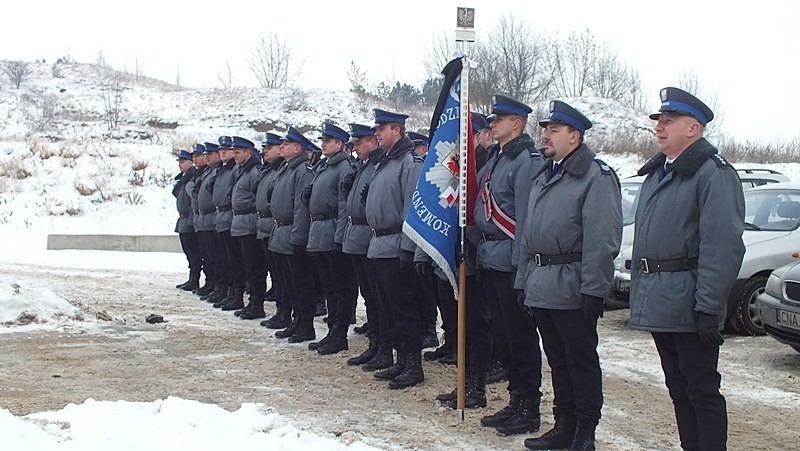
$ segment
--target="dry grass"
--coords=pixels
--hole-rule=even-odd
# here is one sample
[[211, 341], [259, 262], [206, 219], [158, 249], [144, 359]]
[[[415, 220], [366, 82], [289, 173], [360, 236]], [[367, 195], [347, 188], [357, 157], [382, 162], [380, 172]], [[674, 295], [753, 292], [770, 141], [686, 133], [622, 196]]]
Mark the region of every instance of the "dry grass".
[[32, 172], [25, 167], [24, 160], [18, 159], [10, 159], [0, 163], [0, 177], [7, 177], [19, 180], [25, 179], [31, 176]]

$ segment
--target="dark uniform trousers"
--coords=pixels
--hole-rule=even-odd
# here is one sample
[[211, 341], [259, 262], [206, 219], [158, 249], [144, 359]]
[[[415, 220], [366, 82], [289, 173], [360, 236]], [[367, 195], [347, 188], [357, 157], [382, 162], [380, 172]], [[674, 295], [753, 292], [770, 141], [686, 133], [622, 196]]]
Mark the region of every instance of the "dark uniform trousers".
[[283, 274], [280, 271], [274, 254], [269, 249], [269, 238], [263, 238], [261, 241], [267, 270], [270, 276], [272, 286], [274, 288], [277, 295], [276, 306], [281, 308], [284, 288]]
[[719, 351], [719, 346], [703, 343], [695, 333], [657, 333], [652, 333], [660, 358], [670, 396], [673, 402], [682, 448], [686, 450], [726, 450], [727, 428], [726, 399], [719, 392], [721, 377], [717, 370]]
[[[458, 327], [458, 306], [451, 286], [449, 282], [436, 276], [436, 284], [437, 294], [436, 298], [437, 304], [442, 320], [442, 329], [444, 332], [444, 338], [446, 343], [450, 343], [456, 345], [457, 341]], [[468, 296], [472, 296], [471, 291], [468, 286]], [[469, 322], [470, 314], [467, 319]], [[466, 332], [469, 333], [469, 327]], [[468, 303], [468, 309], [470, 308]]]
[[369, 335], [377, 339], [380, 328], [380, 312], [377, 297], [378, 290], [379, 292], [377, 277], [373, 263], [364, 255], [350, 255], [355, 272], [360, 292], [364, 300], [367, 321], [370, 325]]
[[393, 340], [394, 347], [400, 351], [415, 352], [420, 352], [422, 344], [422, 331], [418, 306], [414, 294], [415, 271], [411, 268], [400, 269], [399, 258], [379, 258], [374, 260], [379, 282], [379, 288], [383, 299], [387, 300], [388, 308], [381, 311], [381, 340], [383, 340], [384, 313], [388, 312], [386, 315]]
[[199, 274], [199, 273], [203, 267], [203, 257], [201, 251], [199, 237], [197, 233], [193, 232], [185, 232], [183, 233], [179, 233], [179, 237], [182, 249], [187, 259], [190, 271], [193, 274]]
[[517, 303], [513, 287], [514, 273], [494, 270], [484, 270], [481, 275], [486, 297], [495, 306], [491, 313], [493, 333], [493, 338], [498, 339], [494, 334], [498, 327], [501, 327], [499, 335], [506, 341], [507, 347], [501, 345], [495, 347], [499, 354], [500, 360], [505, 367], [508, 379], [508, 391], [532, 398], [541, 398], [541, 352], [536, 324], [532, 317], [525, 313]]
[[421, 323], [423, 330], [435, 329], [438, 314], [437, 309], [437, 300], [438, 292], [436, 279], [439, 279], [435, 274], [431, 273], [424, 275], [419, 274], [415, 272], [416, 277], [414, 294], [417, 301]]
[[235, 238], [230, 235], [230, 230], [217, 233], [219, 241], [221, 258], [228, 283], [234, 287], [241, 288], [245, 288], [246, 278], [243, 265], [241, 246]]
[[[466, 282], [467, 321], [466, 326], [466, 351], [467, 369], [471, 372], [481, 373], [490, 371], [493, 348], [493, 336], [489, 308], [482, 289], [477, 282], [478, 278], [468, 274]], [[452, 287], [449, 282], [437, 277], [438, 297], [443, 305], [447, 305], [447, 309], [442, 309], [443, 326], [446, 336], [452, 333], [452, 343], [456, 345], [457, 337], [458, 305], [455, 299]]]
[[200, 248], [203, 260], [203, 267], [206, 275], [206, 279], [218, 283], [226, 284], [222, 274], [221, 268], [220, 255], [218, 249], [216, 232], [212, 231], [195, 232], [198, 233]]
[[246, 285], [249, 290], [250, 299], [262, 303], [266, 290], [266, 285], [267, 265], [261, 245], [255, 234], [241, 236], [235, 237], [238, 242], [242, 259], [242, 265], [246, 278]]
[[319, 277], [323, 292], [327, 300], [328, 318], [328, 325], [340, 327], [345, 330], [349, 329], [351, 317], [357, 300], [357, 283], [353, 273], [353, 268], [350, 258], [341, 252], [316, 252], [314, 259], [316, 260]]
[[587, 319], [581, 309], [560, 310], [533, 308], [534, 316], [540, 332], [543, 346], [551, 371], [552, 384], [554, 392], [554, 403], [556, 411], [560, 413], [571, 413], [599, 420], [603, 402], [601, 369], [597, 352], [598, 339], [597, 330], [597, 322]]
[[298, 321], [304, 321], [306, 326], [312, 324], [315, 311], [315, 296], [314, 287], [309, 276], [315, 267], [315, 263], [312, 256], [305, 252], [285, 255], [288, 266], [281, 267], [283, 274], [289, 274], [284, 278], [290, 280], [290, 284], [294, 292], [294, 299], [293, 310]]

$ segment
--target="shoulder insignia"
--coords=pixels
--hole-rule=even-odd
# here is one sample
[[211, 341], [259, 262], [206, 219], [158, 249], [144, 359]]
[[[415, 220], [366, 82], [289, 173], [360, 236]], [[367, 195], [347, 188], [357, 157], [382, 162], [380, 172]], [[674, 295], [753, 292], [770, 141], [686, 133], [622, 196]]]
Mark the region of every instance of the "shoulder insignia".
[[533, 146], [528, 148], [529, 149], [529, 153], [532, 159], [535, 160], [540, 160], [544, 161], [545, 159], [543, 155], [543, 149], [537, 149]]
[[715, 153], [711, 155], [711, 159], [715, 162], [718, 167], [722, 169], [733, 169], [732, 165], [723, 157], [718, 153]]
[[307, 163], [306, 164], [306, 171], [310, 172], [314, 172], [314, 168], [311, 164]]
[[419, 155], [414, 152], [412, 152], [412, 157], [414, 162], [419, 163], [424, 163], [424, 157], [419, 156]]
[[601, 171], [604, 175], [608, 175], [612, 173], [612, 169], [605, 162], [598, 158], [593, 159], [598, 165]]

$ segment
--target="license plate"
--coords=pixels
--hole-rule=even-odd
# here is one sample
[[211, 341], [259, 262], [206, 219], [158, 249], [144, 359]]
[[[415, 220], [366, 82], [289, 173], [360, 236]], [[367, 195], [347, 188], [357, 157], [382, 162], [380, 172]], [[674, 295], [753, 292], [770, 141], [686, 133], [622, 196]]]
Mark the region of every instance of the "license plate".
[[613, 290], [617, 292], [621, 292], [628, 293], [630, 290], [630, 281], [627, 280], [615, 279], [613, 283]]
[[792, 312], [776, 309], [776, 315], [777, 323], [783, 326], [798, 330], [800, 330], [800, 314]]

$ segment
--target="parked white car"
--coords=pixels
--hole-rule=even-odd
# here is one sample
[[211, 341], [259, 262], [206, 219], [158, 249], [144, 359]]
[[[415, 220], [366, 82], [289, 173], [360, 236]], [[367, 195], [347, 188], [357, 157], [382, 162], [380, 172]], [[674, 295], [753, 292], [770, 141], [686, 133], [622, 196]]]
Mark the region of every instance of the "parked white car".
[[764, 292], [757, 297], [757, 302], [763, 326], [766, 334], [800, 352], [800, 262], [795, 262], [775, 269], [769, 277]]
[[[747, 224], [743, 237], [746, 248], [742, 266], [729, 296], [728, 323], [733, 331], [747, 335], [763, 335], [764, 331], [756, 299], [764, 290], [768, 276], [772, 270], [800, 258], [800, 182], [783, 182], [781, 183], [770, 183], [745, 191], [745, 220]], [[629, 228], [630, 242], [627, 246], [623, 245], [616, 261], [615, 279], [612, 288], [612, 293], [606, 304], [613, 308], [627, 307], [630, 288], [630, 273], [632, 249], [633, 226], [624, 226]], [[637, 198], [631, 205], [639, 203]]]

